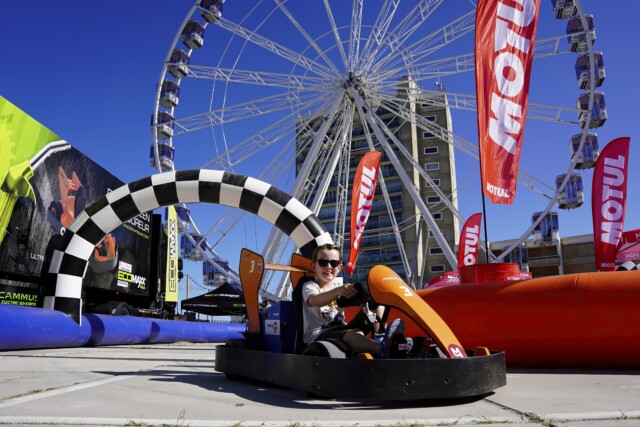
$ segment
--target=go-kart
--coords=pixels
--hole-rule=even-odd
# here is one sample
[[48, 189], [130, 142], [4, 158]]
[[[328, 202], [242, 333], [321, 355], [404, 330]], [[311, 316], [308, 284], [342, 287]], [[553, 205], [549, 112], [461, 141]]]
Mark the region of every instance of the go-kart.
[[[343, 305], [374, 303], [399, 309], [424, 330], [424, 335], [413, 337], [414, 347], [404, 358], [374, 358], [368, 354], [354, 354], [335, 342], [316, 342], [306, 347], [301, 341], [302, 319], [299, 294], [295, 291], [312, 275], [311, 260], [294, 253], [290, 266], [266, 264], [259, 254], [242, 249], [239, 271], [247, 308], [248, 328], [244, 339], [232, 340], [216, 348], [215, 369], [231, 379], [248, 378], [304, 391], [319, 397], [388, 400], [412, 400], [482, 396], [506, 384], [505, 353], [480, 347], [472, 350], [465, 350], [439, 315], [392, 270], [382, 265], [373, 268], [358, 295]], [[264, 270], [280, 270], [289, 272], [294, 289], [292, 301], [280, 301], [261, 311], [257, 300]]]

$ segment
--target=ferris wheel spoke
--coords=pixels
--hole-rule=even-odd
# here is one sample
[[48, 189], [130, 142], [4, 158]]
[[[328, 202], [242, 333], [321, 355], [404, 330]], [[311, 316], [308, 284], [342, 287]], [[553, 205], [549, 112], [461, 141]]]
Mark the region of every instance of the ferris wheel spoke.
[[389, 56], [395, 56], [395, 53], [401, 48], [403, 44], [442, 3], [444, 0], [421, 0], [404, 18], [395, 28], [387, 32], [382, 42], [371, 54], [362, 69], [369, 69], [376, 61]]
[[[315, 180], [319, 177], [311, 172], [318, 166], [315, 164], [323, 145], [322, 143], [328, 132], [330, 127], [335, 120], [343, 101], [341, 95], [332, 105], [325, 116], [319, 115], [319, 120], [314, 124], [318, 126], [308, 150], [301, 165], [298, 170], [296, 178], [289, 194], [300, 200], [305, 193], [306, 189], [315, 187]], [[274, 227], [271, 232], [264, 247], [263, 252], [265, 259], [272, 259], [276, 254], [285, 240], [284, 233], [280, 230]], [[309, 126], [314, 127], [312, 123], [308, 123]]]
[[[401, 258], [404, 266], [408, 269], [409, 263], [402, 239], [402, 233], [397, 222], [389, 193], [387, 189], [384, 174], [380, 170], [378, 179], [382, 190], [383, 199], [385, 203], [393, 234], [400, 252]], [[370, 150], [374, 150], [374, 145], [372, 136], [369, 130], [369, 126], [365, 118], [361, 116], [360, 119], [360, 125], [364, 132]], [[349, 184], [345, 182], [345, 186]], [[386, 124], [382, 124], [386, 127]]]
[[[402, 119], [414, 124], [424, 130], [435, 134], [438, 138], [453, 144], [455, 148], [477, 159], [478, 157], [477, 145], [468, 141], [445, 128], [413, 112], [404, 105], [407, 100], [386, 94], [377, 93], [365, 92], [375, 102], [380, 102], [387, 110], [392, 112]], [[444, 95], [440, 93], [441, 98]]]
[[247, 84], [251, 84], [270, 87], [280, 87], [295, 90], [314, 88], [318, 90], [329, 90], [330, 82], [322, 78], [303, 75], [298, 75], [249, 70], [241, 70], [233, 68], [225, 68], [194, 65], [189, 65], [189, 71], [188, 78], [215, 80], [222, 81], [228, 83]]
[[323, 0], [325, 11], [326, 12], [331, 30], [336, 41], [336, 45], [340, 54], [343, 64], [344, 68], [348, 69], [349, 65], [348, 61], [338, 29], [330, 6], [329, 5], [328, 0]]
[[339, 74], [339, 71], [333, 62], [327, 57], [325, 53], [316, 42], [304, 29], [302, 25], [298, 21], [284, 5], [281, 0], [274, 0], [277, 5], [280, 9], [287, 17], [309, 44], [318, 54], [333, 71], [335, 74]]
[[[459, 74], [470, 71], [475, 70], [474, 58], [474, 54], [464, 54], [453, 57], [444, 58], [417, 63], [412, 65], [412, 79], [417, 83], [427, 80], [434, 79], [438, 79], [450, 75]], [[394, 84], [397, 80], [406, 75], [407, 71], [404, 66], [399, 66], [394, 69], [390, 69], [385, 72], [384, 81], [388, 81]]]
[[360, 39], [362, 20], [363, 4], [363, 0], [353, 0], [352, 5], [352, 18], [350, 28], [349, 57], [349, 71], [354, 71], [359, 55]]
[[565, 35], [556, 36], [543, 39], [536, 40], [534, 47], [534, 54], [533, 58], [536, 59], [544, 58], [544, 57], [567, 53], [572, 53], [569, 46], [566, 42], [567, 37], [565, 33]]
[[308, 90], [269, 96], [258, 100], [254, 100], [183, 118], [176, 119], [174, 122], [179, 129], [174, 133], [177, 135], [184, 133], [231, 123], [247, 119], [251, 119], [265, 115], [289, 109], [294, 105], [301, 105], [306, 106], [318, 100], [321, 100], [331, 95]]
[[340, 146], [341, 150], [337, 174], [335, 210], [333, 226], [334, 232], [334, 240], [339, 247], [341, 251], [343, 250], [345, 233], [346, 219], [346, 214], [349, 202], [348, 198], [351, 145], [354, 124], [355, 110], [355, 106], [351, 103], [344, 102], [344, 116], [348, 116], [348, 126], [345, 126], [341, 135]]
[[[297, 120], [307, 108], [312, 109], [314, 104], [305, 104], [297, 110], [281, 118], [259, 132], [241, 141], [203, 165], [205, 167], [214, 165], [225, 170], [251, 158], [259, 153], [266, 148], [285, 138], [289, 135], [293, 135], [297, 130]], [[322, 111], [333, 102], [331, 98], [323, 99], [324, 103], [315, 110]]]
[[[299, 200], [308, 206], [315, 212], [319, 209], [319, 205], [324, 198], [324, 194], [326, 190], [321, 183], [330, 178], [335, 166], [329, 166], [332, 157], [339, 153], [341, 149], [338, 145], [346, 138], [344, 134], [350, 125], [343, 114], [337, 116], [331, 127], [325, 129], [321, 129], [318, 133], [312, 134], [302, 140], [299, 148], [295, 154], [301, 157], [306, 150], [313, 150], [315, 161], [306, 175], [305, 182], [299, 194]], [[341, 102], [337, 109], [344, 112], [346, 108], [346, 102]]]
[[[473, 111], [477, 111], [477, 101], [475, 95], [435, 90], [423, 90], [416, 91], [416, 101], [426, 105], [463, 110]], [[571, 107], [545, 105], [536, 103], [528, 103], [527, 119], [553, 122], [572, 125], [576, 125], [580, 123], [575, 119], [583, 110]], [[402, 87], [401, 83], [395, 83], [386, 88], [386, 92], [383, 92], [385, 99], [401, 102], [403, 100], [392, 94]]]
[[373, 73], [377, 75], [375, 80], [380, 80], [385, 79], [388, 74], [393, 73], [394, 68], [401, 64], [408, 68], [411, 68], [426, 56], [435, 52], [450, 44], [473, 31], [475, 27], [475, 11], [470, 11], [459, 18], [424, 37], [407, 48], [400, 50], [378, 62], [373, 69]]
[[[419, 62], [408, 64], [412, 70], [412, 79], [417, 83], [432, 79], [440, 79], [446, 76], [475, 71], [475, 57], [473, 53], [468, 53], [451, 57]], [[534, 51], [534, 60], [562, 54], [572, 53], [566, 43], [559, 44], [566, 41], [566, 35], [536, 40]], [[384, 76], [384, 80], [395, 81], [406, 74], [406, 68], [404, 64], [386, 72]]]
[[224, 18], [221, 18], [218, 23], [219, 26], [233, 34], [254, 44], [309, 71], [325, 77], [330, 78], [335, 75], [333, 70], [281, 45], [267, 38], [245, 28], [235, 23]]
[[392, 21], [398, 6], [400, 4], [400, 0], [387, 0], [384, 3], [370, 32], [364, 47], [362, 54], [356, 67], [357, 71], [361, 71], [362, 69], [363, 61], [367, 61], [373, 49], [380, 46]]
[[[460, 214], [458, 210], [451, 201], [452, 195], [447, 195], [441, 190], [439, 186], [435, 185], [434, 181], [403, 144], [399, 141], [397, 137], [388, 127], [380, 117], [374, 115], [374, 118], [382, 130], [394, 144], [394, 145], [405, 158], [436, 193], [450, 210], [459, 220], [464, 221], [464, 217]], [[391, 111], [395, 113], [392, 109]]]
[[457, 261], [451, 248], [446, 241], [440, 230], [436, 228], [435, 221], [407, 173], [387, 141], [382, 131], [376, 122], [375, 118], [370, 107], [365, 102], [359, 93], [353, 86], [349, 86], [348, 89], [358, 108], [359, 114], [365, 117], [369, 125], [371, 125], [373, 130], [388, 157], [391, 161], [397, 173], [404, 184], [407, 191], [419, 210], [428, 222], [429, 226], [435, 229], [434, 236], [448, 261], [453, 266], [457, 266]]
[[[419, 128], [433, 134], [438, 138], [451, 144], [456, 148], [477, 160], [479, 158], [477, 146], [443, 127], [414, 113], [396, 100], [384, 99], [383, 104], [386, 108], [395, 113], [400, 117], [414, 124]], [[533, 176], [520, 168], [518, 172], [518, 182], [533, 191], [550, 200], [555, 192], [555, 188]], [[423, 168], [419, 168], [420, 174]]]
[[[296, 136], [295, 140], [292, 138], [286, 141], [280, 150], [266, 166], [263, 172], [257, 176], [268, 182], [275, 181], [293, 165], [302, 152], [310, 146], [310, 142], [314, 139], [324, 135], [322, 129], [318, 129], [318, 126], [313, 121], [307, 120], [298, 120], [295, 129], [286, 133], [290, 134], [295, 131]], [[296, 153], [295, 157], [290, 155], [291, 149]], [[256, 139], [255, 135], [252, 139]]]

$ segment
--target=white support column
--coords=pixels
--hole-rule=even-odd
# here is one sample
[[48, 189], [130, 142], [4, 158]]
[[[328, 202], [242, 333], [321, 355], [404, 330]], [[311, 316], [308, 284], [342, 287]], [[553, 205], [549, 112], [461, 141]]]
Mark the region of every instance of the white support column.
[[394, 166], [406, 189], [423, 216], [432, 232], [449, 263], [453, 269], [457, 268], [457, 258], [449, 246], [432, 216], [421, 197], [417, 191], [413, 182], [405, 170], [389, 144], [385, 136], [372, 116], [371, 108], [366, 105], [360, 94], [353, 86], [349, 86], [349, 91], [360, 110], [374, 131], [376, 136], [382, 145], [387, 155]]

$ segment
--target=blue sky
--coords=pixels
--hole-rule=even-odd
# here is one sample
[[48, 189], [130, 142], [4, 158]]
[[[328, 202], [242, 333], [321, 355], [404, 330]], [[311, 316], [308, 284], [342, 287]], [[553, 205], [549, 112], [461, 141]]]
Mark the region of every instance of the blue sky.
[[[0, 35], [4, 42], [2, 66], [0, 70], [0, 94], [18, 106], [127, 183], [155, 172], [148, 165], [150, 143], [149, 118], [154, 106], [155, 89], [165, 57], [177, 30], [192, 4], [188, 0], [124, 1], [102, 2], [99, 8], [90, 8], [78, 2], [38, 2], [27, 8], [23, 1], [9, 0], [0, 5]], [[601, 146], [620, 135], [632, 137], [626, 229], [640, 228], [640, 168], [634, 167], [640, 160], [638, 121], [640, 114], [640, 89], [634, 77], [640, 65], [639, 52], [640, 37], [635, 22], [640, 13], [640, 3], [630, 0], [613, 4], [599, 0], [582, 0], [583, 9], [594, 16], [597, 34], [596, 49], [604, 52], [607, 78], [601, 90], [605, 92], [609, 119], [597, 132]], [[568, 165], [568, 138], [579, 129], [555, 131], [553, 127], [536, 130], [526, 131], [522, 167], [532, 174], [550, 169], [553, 174], [563, 173]], [[542, 209], [542, 201], [524, 196], [525, 190], [519, 189], [517, 206], [489, 206], [489, 240], [502, 240], [517, 236], [528, 226], [532, 212]], [[572, 58], [538, 69], [535, 64], [530, 101], [572, 107], [579, 92], [578, 87], [557, 87], [554, 83], [556, 73], [572, 76], [574, 63]], [[561, 236], [591, 234], [590, 197], [588, 193], [583, 208], [569, 212], [561, 211]], [[540, 33], [562, 35], [565, 22], [553, 20], [550, 1], [543, 0], [541, 6]], [[454, 131], [475, 142], [473, 114], [454, 116]], [[461, 201], [461, 209], [465, 217], [481, 210], [480, 198], [469, 190]], [[257, 242], [263, 226], [249, 219], [248, 225], [237, 243]], [[473, 176], [476, 172], [461, 161], [458, 167], [459, 176]], [[233, 3], [240, 0], [227, 0], [225, 14], [233, 15]], [[448, 90], [455, 92], [457, 83], [444, 81]], [[590, 182], [592, 174], [589, 170], [582, 177]], [[190, 154], [199, 154], [197, 145]], [[200, 271], [194, 271], [194, 277], [201, 277]], [[230, 253], [229, 260], [238, 259]], [[479, 187], [472, 182], [469, 187]]]

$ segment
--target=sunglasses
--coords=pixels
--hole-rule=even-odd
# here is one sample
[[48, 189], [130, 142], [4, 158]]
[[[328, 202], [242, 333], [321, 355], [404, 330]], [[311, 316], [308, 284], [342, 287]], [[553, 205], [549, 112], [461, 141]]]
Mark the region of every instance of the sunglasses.
[[316, 262], [318, 263], [320, 267], [326, 267], [330, 264], [332, 268], [335, 268], [339, 266], [340, 265], [340, 261], [338, 260], [332, 260], [322, 259], [318, 259]]

